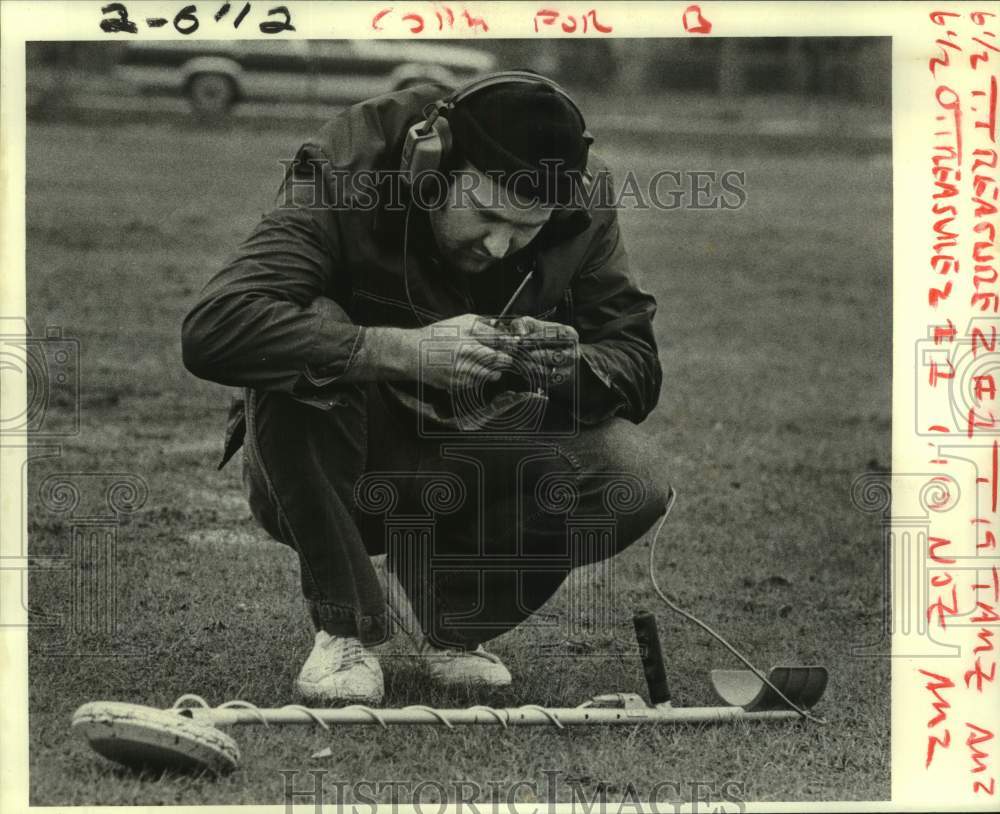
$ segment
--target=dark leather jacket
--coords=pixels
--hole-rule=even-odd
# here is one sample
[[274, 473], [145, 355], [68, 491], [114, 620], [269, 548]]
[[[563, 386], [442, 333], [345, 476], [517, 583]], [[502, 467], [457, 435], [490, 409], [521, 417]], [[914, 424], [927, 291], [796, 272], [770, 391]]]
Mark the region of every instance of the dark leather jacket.
[[[275, 207], [206, 286], [182, 325], [182, 347], [185, 366], [199, 377], [230, 386], [284, 391], [323, 410], [332, 407], [337, 380], [350, 368], [366, 326], [416, 327], [463, 313], [496, 313], [529, 267], [536, 271], [517, 301], [514, 313], [574, 326], [579, 333], [581, 361], [576, 415], [581, 424], [596, 424], [617, 414], [638, 424], [657, 404], [662, 376], [652, 324], [656, 303], [631, 277], [615, 211], [611, 207], [567, 210], [553, 216], [529, 245], [485, 272], [505, 296], [490, 302], [487, 294], [474, 297], [468, 281], [446, 271], [436, 257], [433, 240], [421, 240], [420, 223], [411, 223], [406, 271], [408, 298], [402, 274], [402, 208], [380, 200], [371, 185], [344, 183], [364, 171], [397, 169], [406, 130], [423, 116], [424, 106], [445, 94], [439, 86], [426, 85], [367, 100], [336, 115], [297, 155], [298, 167], [287, 179], [283, 190], [291, 204]], [[234, 400], [223, 464], [240, 447], [244, 426], [241, 402]], [[426, 410], [413, 388], [401, 383], [386, 388], [404, 409]], [[587, 170], [592, 174], [607, 171], [593, 154]]]

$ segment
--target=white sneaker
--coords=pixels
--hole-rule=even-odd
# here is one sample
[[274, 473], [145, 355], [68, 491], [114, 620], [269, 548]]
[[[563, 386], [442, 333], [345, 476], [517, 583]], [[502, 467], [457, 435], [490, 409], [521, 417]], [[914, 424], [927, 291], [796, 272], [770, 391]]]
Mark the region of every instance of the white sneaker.
[[492, 687], [505, 687], [513, 683], [510, 672], [497, 656], [485, 650], [481, 644], [475, 651], [467, 651], [435, 648], [430, 644], [422, 630], [416, 615], [407, 598], [404, 590], [393, 573], [388, 568], [386, 556], [372, 557], [375, 569], [387, 599], [387, 612], [394, 623], [409, 639], [417, 655], [426, 661], [432, 679], [441, 684], [453, 686], [473, 684]]
[[366, 650], [357, 637], [333, 636], [321, 630], [316, 634], [314, 646], [299, 675], [296, 684], [299, 693], [306, 702], [333, 704], [341, 702], [376, 704], [382, 701], [384, 693], [383, 675], [377, 657]]
[[448, 686], [467, 685], [471, 684], [498, 688], [509, 686], [512, 681], [512, 676], [499, 657], [487, 651], [480, 645], [473, 651], [439, 649], [428, 646], [422, 654], [428, 666], [432, 679], [438, 683]]

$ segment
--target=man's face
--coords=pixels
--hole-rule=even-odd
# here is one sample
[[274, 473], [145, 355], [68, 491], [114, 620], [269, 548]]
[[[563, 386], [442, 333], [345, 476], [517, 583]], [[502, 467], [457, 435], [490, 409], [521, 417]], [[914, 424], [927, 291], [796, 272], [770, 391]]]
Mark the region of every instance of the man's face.
[[492, 182], [489, 177], [467, 164], [457, 175], [445, 205], [429, 212], [430, 225], [437, 245], [445, 261], [456, 270], [470, 274], [480, 273], [504, 257], [521, 249], [536, 236], [548, 220], [552, 210], [535, 200], [517, 196]]

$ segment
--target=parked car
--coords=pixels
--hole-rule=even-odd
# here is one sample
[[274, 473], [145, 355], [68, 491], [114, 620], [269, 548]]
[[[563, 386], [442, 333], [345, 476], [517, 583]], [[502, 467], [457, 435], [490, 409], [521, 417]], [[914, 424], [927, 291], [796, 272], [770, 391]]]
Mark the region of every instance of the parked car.
[[273, 101], [303, 103], [352, 102], [427, 81], [436, 81], [454, 85], [496, 68], [494, 55], [464, 46], [379, 40], [283, 40], [195, 41], [138, 41], [129, 43], [116, 69], [119, 76], [145, 93], [185, 95], [196, 113], [208, 117], [224, 117], [236, 103], [247, 101]]

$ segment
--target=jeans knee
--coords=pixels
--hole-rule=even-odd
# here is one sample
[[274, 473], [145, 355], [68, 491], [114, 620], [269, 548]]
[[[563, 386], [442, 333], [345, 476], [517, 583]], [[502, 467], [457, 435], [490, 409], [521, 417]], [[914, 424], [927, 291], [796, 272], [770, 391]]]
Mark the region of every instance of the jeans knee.
[[647, 430], [623, 419], [612, 420], [581, 434], [574, 445], [591, 486], [590, 491], [617, 520], [621, 542], [626, 546], [642, 536], [657, 519], [665, 513], [671, 490], [662, 450], [652, 440]]
[[644, 482], [646, 489], [646, 504], [653, 509], [658, 516], [664, 513], [666, 510], [669, 497], [672, 491], [670, 484], [658, 479], [647, 478]]
[[650, 436], [649, 432], [641, 427], [623, 419], [616, 418], [597, 428], [589, 442], [599, 462], [597, 468], [607, 472], [617, 472], [628, 473], [643, 480], [651, 500], [659, 499], [663, 503], [670, 490], [663, 452]]

